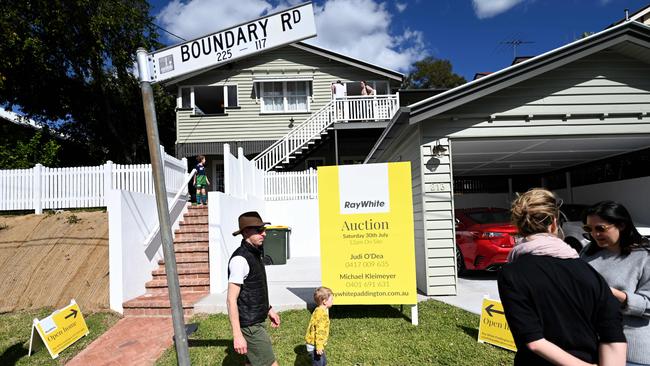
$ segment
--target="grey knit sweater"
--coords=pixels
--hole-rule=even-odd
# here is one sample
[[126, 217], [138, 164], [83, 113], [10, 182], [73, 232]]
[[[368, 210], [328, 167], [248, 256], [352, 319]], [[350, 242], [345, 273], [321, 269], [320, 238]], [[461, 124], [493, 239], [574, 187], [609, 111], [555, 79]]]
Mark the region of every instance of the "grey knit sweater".
[[628, 350], [627, 357], [628, 361], [645, 364], [650, 364], [650, 252], [644, 249], [635, 249], [627, 256], [622, 256], [605, 249], [600, 250], [593, 255], [587, 257], [585, 248], [580, 256], [603, 276], [610, 286], [627, 293], [627, 304], [622, 308], [624, 332], [628, 343]]

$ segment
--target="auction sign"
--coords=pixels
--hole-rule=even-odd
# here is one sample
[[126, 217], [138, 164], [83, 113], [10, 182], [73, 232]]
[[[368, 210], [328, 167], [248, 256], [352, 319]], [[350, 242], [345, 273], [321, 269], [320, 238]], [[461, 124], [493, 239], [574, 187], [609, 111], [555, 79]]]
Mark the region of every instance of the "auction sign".
[[242, 24], [177, 45], [158, 50], [148, 55], [150, 73], [152, 82], [158, 82], [233, 61], [240, 58], [316, 36], [316, 30], [312, 3], [308, 2], [298, 6]]
[[417, 304], [415, 269], [413, 213], [410, 162], [318, 167], [318, 191], [320, 222], [322, 284], [333, 289], [336, 304]]

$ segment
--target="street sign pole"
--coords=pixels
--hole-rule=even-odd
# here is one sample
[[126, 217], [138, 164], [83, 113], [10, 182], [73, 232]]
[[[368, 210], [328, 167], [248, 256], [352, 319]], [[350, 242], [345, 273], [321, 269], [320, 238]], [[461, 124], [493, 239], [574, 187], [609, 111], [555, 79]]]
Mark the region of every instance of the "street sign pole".
[[150, 82], [147, 51], [140, 47], [137, 52], [137, 61], [143, 102], [148, 144], [150, 155], [160, 229], [171, 310], [176, 352], [179, 366], [190, 366], [188, 342], [185, 327], [177, 269], [170, 222], [169, 212], [158, 130], [152, 86]]

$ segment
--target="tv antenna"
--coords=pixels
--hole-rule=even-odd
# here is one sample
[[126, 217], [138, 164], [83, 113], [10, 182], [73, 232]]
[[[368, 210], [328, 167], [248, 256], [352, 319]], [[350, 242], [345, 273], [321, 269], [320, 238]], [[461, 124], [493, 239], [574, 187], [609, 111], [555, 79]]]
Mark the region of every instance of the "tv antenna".
[[517, 47], [523, 44], [531, 44], [536, 42], [530, 41], [526, 41], [519, 39], [512, 39], [514, 40], [504, 41], [500, 42], [500, 44], [505, 44], [511, 46], [513, 49], [513, 58], [514, 60], [517, 56]]

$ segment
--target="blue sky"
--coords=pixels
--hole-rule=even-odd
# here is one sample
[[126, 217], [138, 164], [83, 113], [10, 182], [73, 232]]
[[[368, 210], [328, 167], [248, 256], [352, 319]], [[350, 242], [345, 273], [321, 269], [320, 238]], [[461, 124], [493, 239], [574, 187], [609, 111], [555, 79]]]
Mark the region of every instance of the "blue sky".
[[[650, 1], [599, 0], [470, 0], [314, 0], [318, 37], [308, 42], [357, 58], [406, 73], [413, 61], [429, 55], [451, 61], [455, 72], [471, 81], [475, 72], [496, 71], [512, 64], [513, 48], [500, 42], [518, 40], [535, 42], [518, 46], [517, 54], [521, 56], [537, 55], [571, 42], [585, 32], [596, 32], [624, 17], [624, 8], [630, 9], [630, 13], [650, 4]], [[152, 12], [157, 24], [187, 39], [216, 31], [303, 2], [294, 0], [152, 0]], [[181, 41], [164, 34], [161, 39], [166, 43], [173, 44]]]

